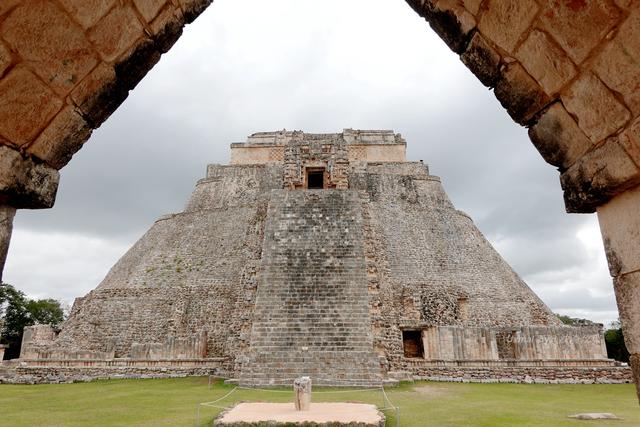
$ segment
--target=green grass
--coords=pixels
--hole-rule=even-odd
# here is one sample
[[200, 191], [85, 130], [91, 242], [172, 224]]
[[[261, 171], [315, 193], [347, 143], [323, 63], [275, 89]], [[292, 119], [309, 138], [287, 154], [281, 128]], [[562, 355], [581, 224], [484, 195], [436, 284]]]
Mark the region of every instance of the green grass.
[[[413, 384], [405, 384], [387, 391], [391, 401], [400, 407], [401, 425], [409, 427], [442, 426], [640, 426], [640, 410], [633, 385], [535, 385], [513, 384], [471, 384], [421, 382]], [[20, 385], [0, 385], [0, 426], [194, 426], [197, 403], [217, 400], [234, 388], [217, 382], [212, 389], [208, 389], [206, 377], [156, 380], [113, 380], [71, 384], [26, 386]], [[225, 406], [241, 400], [282, 402], [291, 401], [292, 393], [240, 389], [219, 403]], [[381, 404], [381, 392], [340, 391], [314, 394], [313, 401], [354, 401]], [[623, 421], [596, 422], [569, 420], [566, 415], [581, 412], [612, 412], [621, 417]], [[202, 426], [209, 426], [219, 410], [205, 407], [202, 411]], [[321, 392], [328, 389], [314, 389]]]

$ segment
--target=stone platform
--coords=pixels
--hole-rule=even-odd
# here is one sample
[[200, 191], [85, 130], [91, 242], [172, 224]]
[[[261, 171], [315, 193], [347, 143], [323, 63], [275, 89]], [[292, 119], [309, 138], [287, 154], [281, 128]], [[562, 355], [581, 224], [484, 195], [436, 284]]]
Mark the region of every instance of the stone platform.
[[294, 403], [241, 403], [222, 413], [214, 422], [214, 427], [253, 426], [265, 425], [274, 426], [305, 426], [309, 425], [318, 426], [334, 426], [383, 427], [385, 423], [385, 416], [378, 411], [375, 405], [351, 403], [312, 403], [309, 411], [296, 411]]

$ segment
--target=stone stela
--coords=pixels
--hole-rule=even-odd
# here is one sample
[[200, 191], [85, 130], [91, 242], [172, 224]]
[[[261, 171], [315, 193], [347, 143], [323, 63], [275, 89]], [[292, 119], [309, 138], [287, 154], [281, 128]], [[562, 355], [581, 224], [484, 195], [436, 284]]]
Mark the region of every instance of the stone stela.
[[295, 407], [297, 411], [309, 411], [311, 406], [312, 382], [311, 378], [307, 377], [300, 377], [295, 380], [293, 385], [294, 389], [295, 397]]
[[[427, 164], [406, 160], [406, 140], [392, 131], [346, 129], [339, 133], [315, 134], [298, 131], [261, 132], [249, 136], [245, 142], [232, 144], [230, 165], [210, 164], [182, 212], [162, 216], [116, 264], [96, 289], [75, 301], [70, 315], [59, 333], [38, 325], [28, 330], [23, 344], [20, 371], [2, 370], [5, 381], [20, 382], [21, 372], [46, 382], [53, 370], [62, 380], [81, 375], [154, 375], [214, 373], [248, 386], [290, 385], [292, 378], [308, 375], [319, 386], [376, 386], [385, 382], [408, 378], [567, 382], [629, 382], [630, 370], [607, 359], [601, 326], [565, 327], [491, 246], [467, 214], [454, 208], [437, 176], [430, 175]], [[301, 381], [298, 398], [302, 410], [309, 395]]]

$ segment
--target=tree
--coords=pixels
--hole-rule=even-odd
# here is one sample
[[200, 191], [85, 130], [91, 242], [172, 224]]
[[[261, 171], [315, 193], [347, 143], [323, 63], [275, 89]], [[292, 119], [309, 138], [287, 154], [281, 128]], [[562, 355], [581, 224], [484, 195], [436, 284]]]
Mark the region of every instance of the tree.
[[0, 286], [0, 343], [8, 346], [4, 357], [9, 359], [19, 357], [23, 333], [24, 328], [36, 324], [48, 324], [54, 326], [59, 326], [64, 319], [64, 314], [60, 302], [53, 299], [32, 300], [27, 298], [24, 293], [3, 282]]
[[607, 352], [607, 356], [612, 359], [623, 362], [629, 363], [629, 353], [624, 342], [624, 338], [620, 322], [618, 321], [613, 323], [605, 332], [605, 341]]

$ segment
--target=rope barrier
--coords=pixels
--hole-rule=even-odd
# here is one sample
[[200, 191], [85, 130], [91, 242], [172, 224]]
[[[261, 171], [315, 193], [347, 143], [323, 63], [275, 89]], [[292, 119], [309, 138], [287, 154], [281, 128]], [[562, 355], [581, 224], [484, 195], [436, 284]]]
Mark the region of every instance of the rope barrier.
[[202, 406], [211, 407], [224, 410], [229, 408], [227, 407], [214, 405], [217, 403], [225, 399], [237, 391], [238, 387], [232, 388], [232, 390], [222, 397], [214, 401], [202, 403], [198, 403], [196, 411], [196, 427], [200, 427], [200, 410]]
[[[312, 395], [319, 394], [344, 394], [380, 391], [382, 395], [382, 407], [377, 409], [382, 412], [395, 411], [395, 423], [396, 427], [400, 427], [400, 419], [399, 408], [392, 403], [387, 394], [383, 386], [374, 388], [357, 389], [349, 390], [321, 391], [313, 391]], [[240, 386], [236, 386], [230, 391], [219, 399], [210, 402], [198, 403], [196, 411], [196, 427], [200, 427], [200, 411], [201, 407], [209, 407], [224, 410], [228, 409], [232, 406], [221, 406], [216, 404], [227, 398], [239, 390], [256, 391], [271, 393], [283, 393], [294, 394], [294, 389], [283, 390], [256, 388]], [[211, 380], [209, 380], [209, 389], [211, 389]]]

